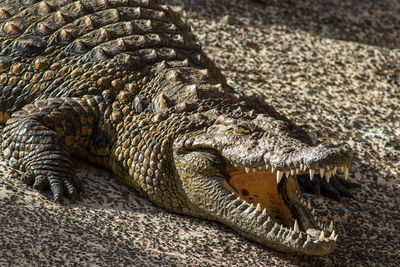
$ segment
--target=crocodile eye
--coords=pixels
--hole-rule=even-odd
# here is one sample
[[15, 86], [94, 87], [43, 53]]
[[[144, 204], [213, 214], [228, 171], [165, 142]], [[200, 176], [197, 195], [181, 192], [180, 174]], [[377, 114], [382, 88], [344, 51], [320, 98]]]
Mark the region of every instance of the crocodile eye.
[[244, 125], [240, 125], [237, 127], [237, 131], [240, 133], [244, 134], [248, 134], [252, 131], [251, 130], [248, 126]]

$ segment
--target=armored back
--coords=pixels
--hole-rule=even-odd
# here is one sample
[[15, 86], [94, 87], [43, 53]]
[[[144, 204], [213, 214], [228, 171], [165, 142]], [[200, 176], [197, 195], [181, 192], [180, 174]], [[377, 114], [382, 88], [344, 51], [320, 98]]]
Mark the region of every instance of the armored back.
[[[60, 1], [7, 1], [0, 7], [0, 40], [1, 44], [0, 59], [0, 121], [5, 122], [14, 111], [38, 98], [69, 96], [81, 96], [87, 94], [100, 95], [107, 89], [115, 93], [126, 89], [135, 95], [142, 90], [149, 90], [144, 85], [152, 78], [151, 71], [157, 75], [154, 65], [161, 63], [171, 63], [170, 68], [185, 67], [204, 69], [211, 69], [211, 75], [218, 72], [212, 62], [205, 57], [189, 28], [173, 11], [159, 1], [132, 0]], [[155, 97], [156, 92], [149, 97]]]

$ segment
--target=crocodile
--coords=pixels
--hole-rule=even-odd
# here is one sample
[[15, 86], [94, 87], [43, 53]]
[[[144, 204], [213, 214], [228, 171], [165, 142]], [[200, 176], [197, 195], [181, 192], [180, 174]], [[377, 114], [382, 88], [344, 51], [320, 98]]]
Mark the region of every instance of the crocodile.
[[174, 11], [160, 0], [57, 0], [49, 1], [2, 1], [0, 9], [0, 123], [5, 124], [2, 135], [3, 156], [11, 167], [19, 172], [21, 181], [40, 191], [50, 189], [55, 201], [61, 202], [65, 196], [74, 201], [79, 194], [74, 177], [74, 168], [71, 158], [78, 157], [110, 169], [121, 182], [136, 190], [153, 203], [172, 212], [221, 222], [248, 238], [275, 250], [315, 255], [326, 255], [334, 250], [337, 238], [333, 225], [321, 222], [310, 203], [303, 198], [297, 177], [329, 182], [340, 169], [347, 180], [353, 151], [345, 144], [314, 143], [291, 122], [271, 108], [261, 96], [248, 97], [229, 86], [218, 68], [204, 52], [187, 23]]

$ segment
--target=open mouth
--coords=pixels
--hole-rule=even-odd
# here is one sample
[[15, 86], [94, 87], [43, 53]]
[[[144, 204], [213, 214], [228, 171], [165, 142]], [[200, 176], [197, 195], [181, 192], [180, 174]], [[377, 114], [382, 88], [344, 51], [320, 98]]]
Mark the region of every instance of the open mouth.
[[[281, 228], [289, 229], [300, 235], [303, 234], [307, 236], [306, 242], [336, 241], [337, 239], [334, 229], [333, 221], [327, 224], [321, 222], [315, 214], [315, 210], [311, 207], [311, 203], [302, 197], [302, 193], [297, 181], [297, 175], [308, 174], [312, 180], [316, 170], [310, 169], [301, 164], [298, 169], [283, 171], [274, 170], [268, 166], [262, 166], [255, 168], [249, 168], [235, 164], [232, 164], [228, 169], [228, 178], [225, 183], [226, 187], [241, 199], [247, 202], [251, 208], [252, 207], [260, 212], [274, 222]], [[348, 176], [348, 167], [344, 166], [329, 166], [318, 170], [321, 176], [329, 182], [330, 177], [335, 174], [338, 169], [343, 171], [346, 180]]]

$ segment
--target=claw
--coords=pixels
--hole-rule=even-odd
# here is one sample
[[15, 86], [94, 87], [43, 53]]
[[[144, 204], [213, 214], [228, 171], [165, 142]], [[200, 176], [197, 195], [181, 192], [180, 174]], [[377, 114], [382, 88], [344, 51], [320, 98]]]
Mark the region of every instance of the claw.
[[62, 198], [61, 196], [56, 196], [58, 197], [54, 197], [53, 203], [63, 204], [61, 203], [63, 203]]
[[72, 182], [68, 179], [67, 178], [64, 182], [64, 188], [66, 189], [66, 193], [71, 201], [72, 202], [74, 202], [77, 194], [77, 191], [74, 186]]
[[42, 176], [37, 176], [35, 179], [35, 181], [33, 185], [33, 188], [36, 190], [41, 191], [45, 188], [46, 184], [46, 178], [45, 178]]

